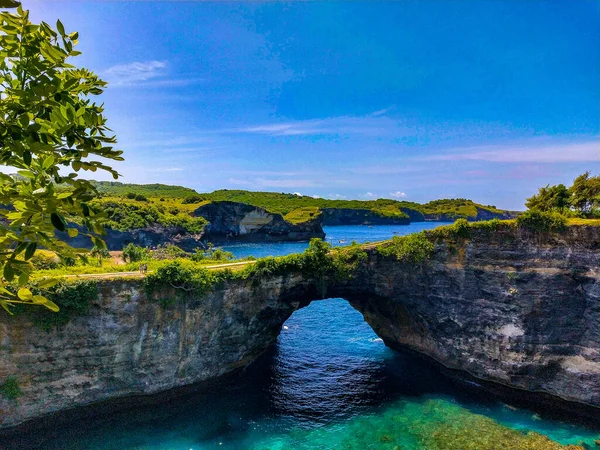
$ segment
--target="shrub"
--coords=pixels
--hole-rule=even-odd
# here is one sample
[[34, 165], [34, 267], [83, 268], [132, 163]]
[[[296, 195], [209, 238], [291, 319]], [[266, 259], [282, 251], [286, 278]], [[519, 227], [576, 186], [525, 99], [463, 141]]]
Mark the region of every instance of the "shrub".
[[61, 265], [61, 261], [59, 257], [53, 252], [45, 250], [37, 250], [30, 260], [30, 261], [37, 270], [52, 269], [56, 269]]
[[516, 222], [519, 228], [521, 228], [536, 232], [540, 232], [561, 231], [565, 229], [567, 225], [567, 221], [564, 216], [556, 212], [545, 212], [537, 210], [530, 210], [518, 216]]
[[216, 248], [218, 249], [213, 250], [210, 258], [216, 261], [229, 261], [234, 259], [234, 257], [233, 253], [224, 250], [220, 248]]
[[151, 253], [153, 258], [154, 259], [160, 260], [181, 258], [187, 256], [187, 254], [184, 250], [177, 246], [172, 244], [166, 244], [159, 247]]
[[432, 256], [434, 248], [433, 243], [422, 233], [419, 233], [406, 236], [394, 236], [389, 244], [379, 247], [378, 248], [379, 253], [385, 256], [394, 256], [397, 260], [405, 262], [419, 263], [424, 261]]
[[30, 318], [34, 324], [44, 330], [49, 330], [67, 324], [73, 317], [87, 314], [92, 302], [98, 298], [98, 292], [96, 280], [78, 280], [73, 282], [61, 281], [56, 285], [44, 291], [38, 288], [34, 284], [31, 289], [34, 294], [43, 294], [49, 299], [59, 306], [59, 312], [53, 312], [39, 308], [15, 309], [15, 313], [26, 313]]
[[363, 248], [354, 241], [350, 246], [335, 249], [333, 253], [334, 279], [337, 281], [344, 281], [352, 278], [360, 263], [366, 261], [368, 257], [367, 253], [362, 249]]
[[23, 393], [19, 386], [18, 381], [16, 377], [9, 376], [0, 386], [0, 394], [4, 398], [8, 400], [15, 400], [23, 395]]
[[205, 200], [204, 199], [204, 198], [198, 195], [192, 195], [183, 199], [183, 204], [192, 204], [199, 203]]
[[211, 289], [215, 281], [215, 277], [207, 269], [186, 267], [181, 261], [172, 261], [145, 277], [144, 282], [149, 297], [160, 302], [160, 304], [164, 307], [174, 304], [177, 300], [184, 299], [190, 295], [201, 296]]
[[126, 262], [138, 262], [143, 260], [148, 259], [149, 255], [148, 249], [129, 243], [124, 248], [122, 252], [122, 259]]
[[137, 194], [135, 195], [135, 199], [136, 201], [140, 201], [147, 202], [148, 201], [147, 197], [141, 194]]
[[453, 231], [455, 235], [461, 237], [466, 238], [470, 237], [470, 225], [466, 218], [460, 218], [455, 221], [455, 222], [453, 226]]
[[135, 199], [137, 194], [133, 192], [130, 192], [126, 194], [126, 197], [129, 199]]

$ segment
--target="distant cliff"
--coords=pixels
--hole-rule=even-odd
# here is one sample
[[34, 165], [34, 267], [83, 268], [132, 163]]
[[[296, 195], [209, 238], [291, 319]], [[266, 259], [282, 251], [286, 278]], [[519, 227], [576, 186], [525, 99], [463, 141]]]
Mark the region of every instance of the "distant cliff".
[[403, 217], [395, 217], [385, 216], [372, 210], [366, 209], [334, 208], [326, 208], [322, 210], [323, 220], [323, 225], [333, 226], [340, 225], [370, 225], [393, 224], [397, 224], [406, 225], [412, 221], [409, 216]]
[[223, 201], [205, 204], [194, 211], [194, 215], [206, 219], [209, 223], [205, 228], [204, 239], [215, 242], [232, 240], [253, 241], [304, 241], [313, 238], [324, 238], [325, 234], [322, 228], [322, 214], [316, 214], [314, 218], [303, 222], [295, 223], [286, 220], [279, 214], [270, 212], [262, 208], [236, 202]]

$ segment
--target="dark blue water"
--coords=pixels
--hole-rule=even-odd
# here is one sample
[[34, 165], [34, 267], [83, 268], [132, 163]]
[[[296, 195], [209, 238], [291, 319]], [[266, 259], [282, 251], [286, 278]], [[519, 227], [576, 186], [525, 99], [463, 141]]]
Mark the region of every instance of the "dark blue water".
[[[200, 393], [190, 394], [153, 406], [135, 408], [102, 418], [89, 419], [26, 434], [0, 444], [7, 449], [73, 449], [200, 450], [215, 449], [286, 450], [329, 449], [426, 450], [414, 434], [434, 420], [434, 416], [445, 415], [462, 420], [478, 413], [514, 429], [540, 432], [564, 444], [585, 442], [592, 446], [599, 433], [577, 424], [545, 419], [532, 411], [508, 406], [490, 397], [475, 387], [455, 383], [418, 358], [388, 349], [364, 321], [361, 315], [342, 299], [329, 299], [315, 302], [294, 314], [285, 324], [277, 341], [261, 358], [244, 370]], [[338, 240], [376, 241], [390, 236], [389, 231], [408, 231], [408, 227], [353, 227], [330, 227], [328, 231], [329, 238]], [[261, 246], [232, 246], [236, 249], [250, 248], [257, 257]], [[278, 250], [289, 249], [290, 244], [276, 244]]]

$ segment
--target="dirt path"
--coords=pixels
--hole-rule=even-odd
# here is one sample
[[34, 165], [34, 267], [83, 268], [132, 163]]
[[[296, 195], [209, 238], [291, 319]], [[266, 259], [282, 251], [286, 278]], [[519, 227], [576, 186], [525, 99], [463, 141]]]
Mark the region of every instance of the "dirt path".
[[[146, 274], [154, 272], [153, 271], [149, 271], [145, 274], [138, 271], [132, 271], [128, 272], [120, 272], [98, 273], [86, 274], [64, 275], [59, 278], [75, 278], [98, 279], [105, 279], [118, 277], [137, 278], [143, 278]], [[237, 262], [203, 266], [201, 267], [211, 270], [219, 270], [225, 268], [240, 269], [248, 265], [254, 264], [257, 261], [240, 261], [242, 262]], [[384, 240], [383, 241], [377, 242], [360, 245], [365, 250], [374, 248], [381, 244]], [[114, 255], [112, 256], [116, 257], [119, 255]]]

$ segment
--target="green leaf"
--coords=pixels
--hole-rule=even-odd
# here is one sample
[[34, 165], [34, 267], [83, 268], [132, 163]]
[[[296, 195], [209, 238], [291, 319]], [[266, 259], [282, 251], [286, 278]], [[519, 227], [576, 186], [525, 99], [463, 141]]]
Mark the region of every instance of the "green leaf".
[[55, 278], [45, 278], [37, 282], [37, 287], [41, 289], [45, 289], [54, 286], [59, 283], [59, 280]]
[[63, 25], [60, 20], [57, 20], [57, 21], [56, 25], [58, 30], [61, 35], [61, 36], [65, 36], [65, 30]]
[[15, 8], [21, 5], [21, 3], [17, 1], [13, 0], [0, 0], [0, 8]]
[[21, 286], [26, 285], [29, 280], [29, 275], [27, 272], [23, 272], [19, 277], [18, 280], [18, 284]]
[[51, 155], [44, 159], [42, 166], [43, 169], [46, 170], [53, 166], [55, 162], [55, 158]]
[[4, 274], [4, 278], [9, 282], [13, 280], [14, 278], [14, 270], [11, 264], [7, 263], [6, 265], [5, 263], [3, 274]]
[[26, 165], [29, 166], [31, 165], [32, 160], [32, 156], [31, 152], [26, 150], [23, 154], [23, 159]]
[[46, 299], [46, 302], [42, 305], [54, 312], [57, 312], [61, 309], [55, 303], [50, 300]]
[[37, 248], [37, 244], [36, 242], [32, 242], [27, 245], [27, 247], [24, 257], [25, 260], [29, 260], [34, 254]]
[[77, 236], [79, 232], [78, 231], [76, 228], [69, 228], [67, 231], [69, 237], [73, 238]]
[[17, 295], [21, 300], [26, 301], [30, 301], [33, 297], [33, 295], [31, 291], [27, 288], [20, 288], [18, 291]]
[[51, 217], [51, 222], [54, 227], [55, 228], [60, 231], [64, 232], [66, 229], [66, 225], [64, 219], [60, 215], [56, 213], [52, 213], [50, 219]]

